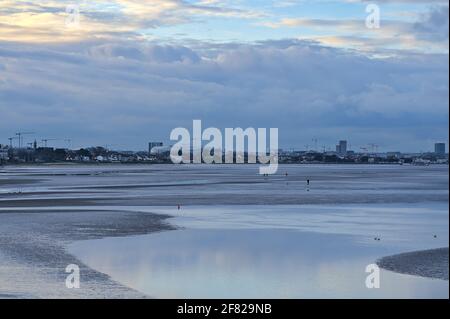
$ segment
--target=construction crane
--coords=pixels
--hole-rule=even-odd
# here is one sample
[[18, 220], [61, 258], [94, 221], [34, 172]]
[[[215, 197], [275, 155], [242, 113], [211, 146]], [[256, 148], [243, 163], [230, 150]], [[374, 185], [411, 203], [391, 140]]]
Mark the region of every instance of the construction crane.
[[12, 141], [15, 139], [19, 138], [17, 137], [9, 137], [8, 139], [9, 141], [10, 147], [12, 150], [13, 146]]
[[72, 148], [71, 147], [71, 144], [72, 140], [70, 139], [64, 139], [65, 143], [66, 141], [68, 145], [68, 149]]
[[47, 147], [47, 142], [50, 141], [59, 140], [55, 138], [51, 138], [49, 139], [43, 139], [41, 140], [43, 147]]
[[35, 134], [35, 132], [18, 132], [14, 135], [18, 136], [19, 142], [19, 147], [20, 149], [22, 145], [23, 135], [28, 135]]
[[317, 138], [313, 138], [312, 141], [314, 144], [314, 150], [317, 151], [318, 138], [317, 140]]
[[368, 145], [371, 147], [372, 153], [375, 151], [377, 154], [378, 150], [378, 146], [379, 145], [375, 144], [372, 143]]

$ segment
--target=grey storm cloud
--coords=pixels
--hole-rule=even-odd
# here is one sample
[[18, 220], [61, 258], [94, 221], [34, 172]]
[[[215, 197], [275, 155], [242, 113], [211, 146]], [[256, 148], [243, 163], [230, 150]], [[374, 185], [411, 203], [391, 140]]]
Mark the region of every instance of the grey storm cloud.
[[3, 141], [18, 129], [32, 129], [46, 136], [62, 136], [77, 139], [84, 144], [106, 144], [112, 141], [137, 149], [144, 149], [147, 141], [151, 139], [167, 140], [172, 129], [179, 126], [190, 127], [193, 119], [201, 119], [205, 125], [219, 127], [280, 127], [280, 146], [300, 146], [314, 136], [329, 144], [340, 138], [351, 138], [355, 143], [376, 142], [389, 148], [412, 149], [418, 144], [427, 145], [429, 137], [438, 139], [447, 138], [448, 122], [448, 54], [404, 54], [395, 57], [373, 59], [351, 51], [325, 47], [313, 42], [293, 40], [284, 40], [249, 44], [174, 46], [125, 41], [113, 43], [93, 42], [51, 46], [4, 43], [0, 49], [0, 137]]
[[431, 8], [430, 11], [425, 14], [423, 14], [420, 21], [414, 24], [414, 30], [418, 38], [421, 39], [435, 41], [449, 41], [449, 6], [437, 6]]

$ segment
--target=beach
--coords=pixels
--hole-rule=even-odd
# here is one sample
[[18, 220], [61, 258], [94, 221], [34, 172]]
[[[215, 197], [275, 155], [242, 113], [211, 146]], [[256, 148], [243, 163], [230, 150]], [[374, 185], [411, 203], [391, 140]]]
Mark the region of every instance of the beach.
[[[258, 175], [256, 165], [66, 165], [10, 166], [0, 169], [0, 298], [201, 298], [218, 297], [331, 298], [360, 296], [366, 298], [448, 298], [448, 166], [419, 167], [391, 165], [281, 165], [277, 175], [265, 177]], [[385, 257], [409, 252], [439, 248], [429, 254], [443, 256], [432, 271], [440, 276], [429, 276], [430, 272], [409, 273], [396, 265], [423, 261], [422, 256], [380, 263], [382, 288], [376, 291], [365, 288], [365, 266]], [[80, 265], [81, 289], [68, 289], [65, 285], [65, 267], [69, 264]], [[447, 276], [441, 271], [446, 264]]]
[[[117, 283], [106, 275], [87, 267], [74, 256], [68, 253], [65, 248], [66, 244], [73, 241], [118, 236], [136, 235], [165, 230], [174, 229], [165, 222], [165, 216], [146, 214], [138, 214], [110, 211], [49, 211], [41, 210], [11, 212], [5, 211], [0, 212], [0, 217], [2, 221], [0, 228], [0, 297], [17, 298], [145, 298], [145, 295]], [[75, 264], [79, 266], [82, 277], [82, 284], [80, 289], [66, 289], [65, 280], [67, 276], [65, 269], [68, 264]]]

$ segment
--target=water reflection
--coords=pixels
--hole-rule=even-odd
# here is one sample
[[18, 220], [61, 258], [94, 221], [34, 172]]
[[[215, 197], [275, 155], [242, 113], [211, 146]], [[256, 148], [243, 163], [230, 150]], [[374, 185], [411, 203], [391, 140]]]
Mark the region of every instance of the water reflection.
[[352, 236], [319, 234], [289, 230], [263, 229], [217, 230], [199, 229], [191, 230], [187, 229], [140, 236], [121, 238], [112, 238], [74, 243], [69, 249], [90, 266], [100, 271], [111, 275], [113, 279], [154, 297], [163, 298], [370, 298], [384, 297], [407, 298], [448, 297], [448, 281], [434, 280], [403, 275], [381, 271], [381, 289], [367, 289], [365, 285], [366, 276], [365, 267], [381, 256], [392, 253], [394, 249], [378, 244], [360, 244]]

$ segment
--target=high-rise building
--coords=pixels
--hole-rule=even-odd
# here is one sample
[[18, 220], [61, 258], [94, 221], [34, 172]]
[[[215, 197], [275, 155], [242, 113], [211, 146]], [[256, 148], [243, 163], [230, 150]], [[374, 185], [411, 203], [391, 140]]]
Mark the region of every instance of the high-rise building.
[[346, 140], [342, 140], [339, 142], [340, 148], [341, 155], [342, 154], [346, 154], [347, 152], [347, 142]]
[[347, 153], [347, 141], [345, 140], [340, 140], [338, 145], [336, 145], [336, 152], [341, 155], [346, 155]]
[[148, 152], [150, 155], [152, 148], [157, 147], [162, 147], [163, 145], [163, 143], [161, 142], [150, 142], [149, 145]]
[[446, 144], [444, 143], [435, 143], [435, 153], [438, 155], [445, 155], [446, 151]]

